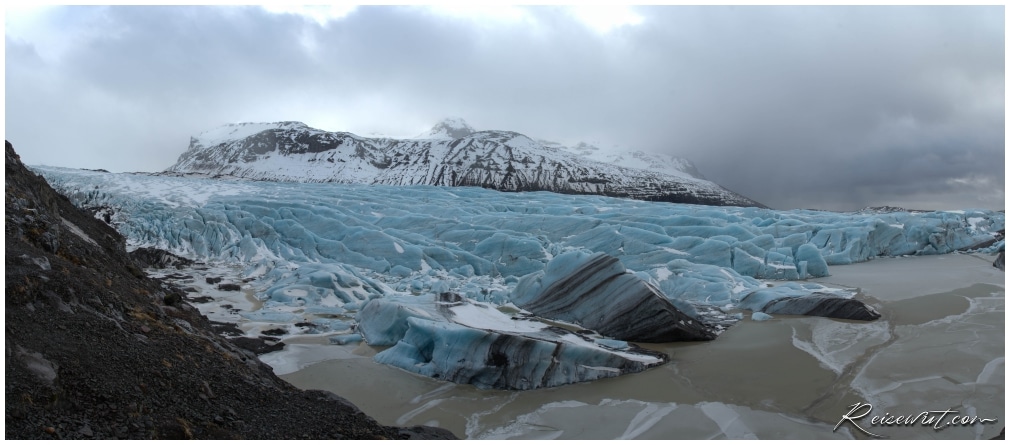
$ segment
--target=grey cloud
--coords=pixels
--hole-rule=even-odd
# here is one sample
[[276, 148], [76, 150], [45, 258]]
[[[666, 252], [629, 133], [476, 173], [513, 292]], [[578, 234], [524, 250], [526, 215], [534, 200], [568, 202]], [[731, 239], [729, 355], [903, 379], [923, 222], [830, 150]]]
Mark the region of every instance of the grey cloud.
[[[447, 17], [420, 7], [362, 7], [324, 26], [300, 16], [268, 13], [257, 7], [73, 7], [60, 10], [57, 26], [75, 38], [58, 60], [40, 59], [32, 43], [7, 36], [7, 134], [16, 147], [29, 146], [28, 162], [128, 170], [159, 170], [174, 162], [192, 134], [233, 121], [302, 120], [326, 129], [411, 135], [448, 115], [462, 116], [477, 128], [518, 130], [534, 137], [673, 153], [692, 159], [708, 178], [771, 206], [849, 209], [872, 205], [933, 202], [951, 208], [1004, 179], [1003, 160], [1004, 30], [1003, 7], [637, 7], [644, 23], [601, 35], [576, 22], [559, 7], [530, 7], [525, 21], [484, 22]], [[1002, 207], [1002, 190], [987, 195], [986, 207]]]
[[134, 7], [106, 8], [107, 20], [113, 29], [111, 35], [97, 37], [66, 58], [65, 67], [81, 80], [119, 93], [160, 98], [182, 90], [203, 93], [219, 90], [230, 91], [248, 86], [273, 87], [276, 81], [296, 81], [301, 73], [310, 72], [306, 57], [298, 51], [297, 36], [291, 29], [298, 20], [290, 16], [272, 15], [251, 7], [229, 9], [197, 7]]

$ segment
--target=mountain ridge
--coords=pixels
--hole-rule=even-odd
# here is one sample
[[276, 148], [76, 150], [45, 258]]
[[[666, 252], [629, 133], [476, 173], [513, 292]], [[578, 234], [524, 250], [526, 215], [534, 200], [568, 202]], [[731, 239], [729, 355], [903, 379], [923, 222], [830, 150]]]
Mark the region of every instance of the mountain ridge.
[[461, 119], [455, 118], [441, 122], [419, 138], [405, 139], [363, 137], [349, 132], [328, 132], [297, 122], [228, 124], [191, 138], [190, 146], [164, 174], [193, 174], [288, 182], [325, 182], [396, 185], [474, 186], [504, 191], [546, 191], [569, 194], [588, 194], [679, 203], [766, 207], [693, 174], [698, 172], [687, 160], [685, 171], [663, 166], [661, 158], [647, 159], [642, 151], [628, 153], [633, 160], [650, 168], [634, 168], [581, 156], [564, 145], [540, 142], [518, 132], [502, 130], [475, 130]]

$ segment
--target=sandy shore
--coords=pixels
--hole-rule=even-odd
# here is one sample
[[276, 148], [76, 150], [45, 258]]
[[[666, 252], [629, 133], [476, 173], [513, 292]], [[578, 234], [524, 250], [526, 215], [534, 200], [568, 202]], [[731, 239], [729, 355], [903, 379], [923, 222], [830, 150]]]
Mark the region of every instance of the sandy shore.
[[[672, 363], [638, 374], [563, 387], [524, 392], [490, 391], [428, 379], [370, 361], [376, 350], [367, 346], [332, 346], [314, 342], [289, 346], [286, 350], [262, 356], [286, 380], [302, 388], [326, 389], [340, 394], [380, 421], [389, 424], [424, 424], [441, 426], [467, 438], [658, 439], [752, 438], [870, 438], [855, 425], [874, 435], [907, 439], [969, 439], [993, 437], [1004, 427], [1005, 347], [1004, 273], [992, 267], [992, 255], [956, 255], [879, 259], [867, 263], [831, 267], [832, 276], [815, 281], [862, 289], [860, 297], [881, 310], [882, 319], [872, 322], [853, 322], [812, 317], [780, 316], [760, 323], [746, 318], [713, 342], [642, 346], [663, 350], [673, 357]], [[998, 421], [937, 429], [927, 425], [901, 426], [871, 425], [873, 415], [910, 415], [939, 410], [952, 410]], [[861, 404], [869, 415], [833, 430], [853, 404]]]

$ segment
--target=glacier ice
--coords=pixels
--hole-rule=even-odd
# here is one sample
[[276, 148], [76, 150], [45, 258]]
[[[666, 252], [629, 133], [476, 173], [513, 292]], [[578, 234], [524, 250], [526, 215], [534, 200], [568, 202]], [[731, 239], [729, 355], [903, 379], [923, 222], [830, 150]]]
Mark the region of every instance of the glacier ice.
[[359, 343], [364, 340], [362, 334], [343, 334], [339, 335], [330, 336], [329, 339], [330, 343], [333, 344], [344, 345], [354, 343]]
[[544, 272], [527, 275], [519, 281], [511, 299], [513, 303], [539, 317], [568, 321], [618, 340], [660, 343], [675, 341], [712, 340], [717, 334], [701, 321], [679, 310], [657, 289], [641, 278], [627, 271], [618, 259], [603, 253], [588, 254], [578, 250], [557, 256], [549, 262]]
[[[647, 202], [590, 195], [561, 195], [544, 192], [502, 193], [479, 188], [455, 187], [277, 183], [98, 172], [50, 167], [34, 167], [79, 206], [113, 209], [105, 214], [132, 246], [157, 247], [191, 259], [212, 263], [243, 264], [245, 279], [262, 306], [241, 314], [248, 320], [293, 324], [311, 318], [317, 332], [347, 335], [346, 326], [319, 321], [327, 318], [358, 317], [357, 331], [371, 344], [397, 345], [406, 336], [434, 335], [433, 324], [444, 323], [433, 306], [432, 296], [451, 292], [475, 303], [504, 308], [534, 276], [575, 271], [578, 265], [555, 260], [576, 251], [615, 257], [636, 280], [659, 290], [681, 313], [705, 322], [740, 318], [737, 309], [774, 313], [807, 313], [829, 300], [846, 306], [854, 293], [795, 280], [827, 276], [832, 265], [866, 261], [876, 257], [947, 253], [991, 242], [1004, 225], [1004, 213], [981, 210], [922, 212], [905, 211], [840, 213], [808, 210], [780, 211], [756, 208], [720, 207]], [[429, 315], [394, 314], [395, 329], [376, 327], [371, 319], [387, 312], [386, 303], [408, 312], [421, 309]]]
[[433, 295], [426, 298], [411, 298], [393, 297], [373, 300], [366, 304], [358, 314], [359, 330], [366, 341], [372, 346], [392, 346], [402, 339], [408, 329], [408, 319], [444, 320], [444, 316], [440, 318], [435, 310]]
[[788, 282], [771, 288], [759, 289], [749, 293], [739, 300], [738, 308], [769, 314], [821, 316], [825, 317], [866, 321], [878, 319], [880, 315], [875, 309], [856, 299], [852, 298], [856, 292], [851, 290], [837, 289], [831, 288], [815, 283]]
[[374, 356], [376, 361], [435, 378], [474, 385], [481, 388], [514, 389], [523, 390], [550, 387], [637, 372], [667, 362], [665, 354], [633, 348], [622, 342], [600, 341], [557, 327], [523, 317], [510, 316], [489, 305], [478, 303], [449, 292], [406, 299], [395, 297], [370, 301], [359, 314], [360, 330], [370, 345], [394, 345]]
[[[666, 361], [646, 355], [653, 363], [632, 359], [606, 349], [592, 346], [593, 341], [583, 340], [581, 344], [575, 342], [576, 335], [547, 328], [539, 337], [478, 329], [451, 323], [440, 323], [411, 317], [408, 321], [409, 328], [404, 338], [393, 347], [374, 356], [376, 361], [435, 378], [474, 385], [480, 388], [513, 389], [523, 390], [551, 387], [638, 372]], [[544, 338], [550, 334], [557, 339]]]
[[821, 255], [816, 246], [811, 243], [804, 243], [795, 248], [795, 257], [799, 265], [803, 263], [803, 268], [806, 276], [819, 277], [828, 276], [828, 266], [826, 260]]

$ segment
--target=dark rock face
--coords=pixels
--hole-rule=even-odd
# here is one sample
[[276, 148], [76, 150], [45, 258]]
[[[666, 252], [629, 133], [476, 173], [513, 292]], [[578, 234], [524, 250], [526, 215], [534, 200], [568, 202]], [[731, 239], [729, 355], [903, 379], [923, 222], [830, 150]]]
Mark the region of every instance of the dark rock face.
[[143, 247], [135, 250], [129, 253], [130, 256], [137, 265], [143, 268], [150, 268], [163, 269], [173, 267], [180, 269], [193, 264], [193, 261], [173, 254], [162, 249]]
[[597, 253], [587, 257], [569, 273], [562, 276], [554, 276], [550, 273], [545, 274], [540, 290], [534, 295], [517, 295], [513, 300], [518, 306], [540, 317], [568, 321], [596, 331], [603, 335], [620, 340], [659, 343], [678, 341], [713, 340], [717, 334], [708, 326], [677, 309], [660, 291], [626, 270], [618, 259], [603, 253]]
[[223, 284], [218, 284], [217, 288], [220, 290], [225, 291], [240, 291], [242, 287], [238, 284], [232, 283], [221, 283]]
[[389, 438], [453, 438], [450, 432], [429, 428], [384, 427], [334, 395], [320, 391], [301, 391], [280, 379], [252, 354], [214, 333], [210, 323], [185, 301], [175, 301], [173, 306], [161, 305], [167, 295], [182, 292], [147, 277], [126, 252], [123, 238], [103, 222], [79, 210], [23, 166], [12, 146], [7, 142], [5, 181], [5, 342], [6, 346], [5, 439], [119, 439], [190, 438], [202, 439]]
[[[873, 308], [858, 300], [847, 298], [842, 298], [830, 295], [815, 293], [809, 296], [799, 297], [787, 297], [768, 302], [759, 311], [769, 314], [794, 315], [805, 315], [854, 320], [870, 321], [878, 319], [881, 315]], [[752, 293], [741, 299], [741, 306], [746, 305], [748, 299], [757, 293]]]
[[239, 337], [231, 338], [230, 341], [237, 346], [252, 352], [258, 356], [266, 353], [278, 351], [283, 349], [285, 345], [283, 342], [277, 341], [277, 339], [263, 336], [256, 338], [241, 336]]
[[1004, 251], [1000, 251], [1000, 252], [993, 264], [993, 266], [1000, 269], [1001, 270], [1005, 270], [1004, 262], [1005, 260], [1004, 255], [1005, 257], [1005, 253]]

